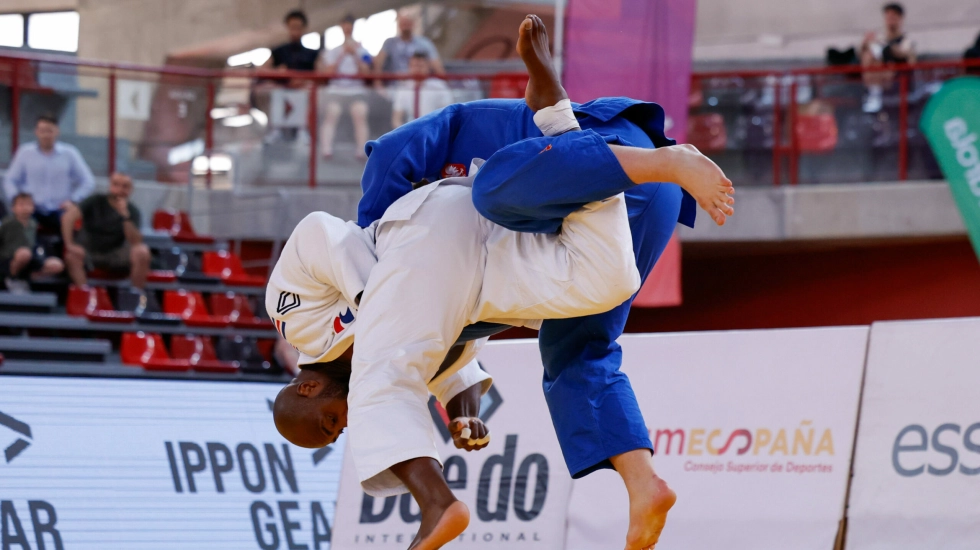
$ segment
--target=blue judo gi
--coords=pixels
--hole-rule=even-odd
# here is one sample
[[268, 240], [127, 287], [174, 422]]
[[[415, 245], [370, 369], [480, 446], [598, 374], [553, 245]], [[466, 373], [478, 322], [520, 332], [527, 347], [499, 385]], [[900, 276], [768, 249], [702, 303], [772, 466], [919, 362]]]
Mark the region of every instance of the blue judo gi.
[[[664, 250], [677, 222], [693, 227], [696, 205], [692, 197], [673, 184], [633, 185], [606, 144], [651, 148], [675, 144], [663, 135], [664, 112], [658, 105], [625, 98], [603, 98], [572, 107], [584, 132], [571, 132], [555, 137], [542, 137], [524, 100], [486, 100], [453, 105], [404, 125], [366, 145], [368, 160], [362, 180], [363, 195], [358, 208], [358, 223], [365, 227], [381, 217], [388, 206], [412, 189], [415, 182], [465, 174], [472, 158], [488, 159], [473, 183], [474, 205], [486, 218], [515, 231], [555, 233], [564, 217], [587, 203], [624, 192], [638, 269], [644, 281]], [[574, 479], [602, 468], [611, 468], [610, 457], [629, 451], [653, 447], [628, 378], [620, 370], [623, 354], [616, 340], [623, 333], [632, 298], [609, 312], [580, 318], [544, 321], [539, 332], [539, 346], [544, 367], [543, 388], [566, 464]]]

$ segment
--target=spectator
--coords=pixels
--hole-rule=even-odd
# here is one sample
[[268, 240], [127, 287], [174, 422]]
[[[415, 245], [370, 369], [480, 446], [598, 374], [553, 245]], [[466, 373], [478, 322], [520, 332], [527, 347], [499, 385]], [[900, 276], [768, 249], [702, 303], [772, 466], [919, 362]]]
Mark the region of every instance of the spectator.
[[[70, 278], [74, 284], [81, 286], [87, 284], [86, 271], [88, 266], [114, 273], [129, 273], [132, 286], [139, 289], [144, 288], [150, 264], [150, 250], [142, 241], [140, 230], [141, 217], [140, 210], [129, 201], [133, 191], [133, 182], [129, 176], [121, 173], [115, 173], [111, 175], [108, 194], [94, 194], [77, 206], [67, 210], [62, 219], [62, 233], [65, 243], [65, 261]], [[83, 225], [76, 241], [74, 234], [74, 226], [80, 218]]]
[[[353, 78], [332, 78], [325, 90], [323, 102], [326, 114], [321, 129], [322, 140], [321, 153], [326, 158], [332, 157], [335, 134], [341, 112], [345, 108], [350, 112], [357, 149], [356, 156], [360, 159], [365, 159], [364, 146], [368, 138], [368, 105], [366, 101], [366, 87], [363, 79]], [[347, 15], [340, 25], [345, 37], [344, 44], [323, 53], [321, 60], [323, 70], [333, 75], [344, 76], [370, 75], [372, 58], [369, 52], [352, 37], [355, 18], [351, 15]]]
[[[904, 32], [904, 7], [897, 3], [890, 3], [883, 6], [884, 33], [880, 34], [872, 30], [866, 34], [861, 47], [861, 63], [866, 69], [901, 63], [914, 63], [916, 58], [915, 45]], [[894, 71], [866, 71], [864, 73], [864, 80], [870, 92], [864, 106], [866, 112], [876, 112], [881, 110], [883, 89], [894, 81]]]
[[290, 41], [272, 49], [270, 58], [263, 67], [283, 70], [304, 71], [314, 71], [319, 54], [317, 50], [308, 48], [302, 44], [302, 37], [308, 32], [308, 18], [302, 10], [292, 10], [285, 16], [284, 21]]
[[[393, 98], [392, 126], [397, 127], [405, 123], [450, 105], [454, 102], [452, 92], [444, 80], [432, 76], [433, 71], [428, 54], [424, 51], [418, 51], [410, 59], [410, 74], [417, 78], [410, 80], [400, 81]], [[418, 101], [416, 104], [416, 93], [418, 93]], [[415, 112], [418, 104], [418, 113]]]
[[46, 258], [37, 252], [36, 244], [37, 222], [33, 217], [35, 210], [34, 200], [30, 194], [22, 192], [14, 196], [11, 202], [11, 214], [5, 217], [0, 225], [0, 270], [3, 274], [7, 288], [13, 292], [25, 292], [29, 290], [27, 278], [40, 273], [44, 275], [55, 275], [64, 271], [64, 265], [60, 259], [52, 257]]
[[976, 40], [973, 46], [967, 49], [964, 53], [964, 59], [980, 59], [980, 35], [978, 35]]
[[94, 187], [94, 179], [91, 171], [75, 147], [58, 141], [59, 134], [58, 121], [52, 115], [42, 115], [36, 120], [35, 131], [37, 141], [25, 144], [18, 148], [11, 162], [4, 181], [4, 189], [7, 200], [10, 204], [19, 193], [31, 194], [36, 204], [34, 216], [42, 230], [57, 233], [60, 229], [61, 214], [74, 203], [78, 203], [90, 194]]
[[433, 71], [440, 76], [445, 74], [444, 68], [434, 44], [427, 37], [414, 35], [417, 20], [415, 16], [403, 11], [398, 14], [397, 23], [399, 34], [386, 40], [383, 44], [380, 52], [375, 60], [374, 68], [377, 73], [384, 73], [405, 74], [409, 72], [410, 60], [415, 53], [421, 51], [426, 53], [431, 63]]
[[[292, 10], [283, 19], [287, 32], [289, 41], [272, 49], [270, 58], [263, 64], [262, 69], [272, 69], [280, 71], [298, 71], [313, 72], [316, 68], [319, 51], [308, 48], [302, 44], [302, 37], [308, 32], [308, 18], [302, 10]], [[282, 80], [274, 79], [261, 79], [255, 88], [252, 100], [254, 106], [265, 113], [270, 113], [273, 90], [281, 87], [300, 88], [307, 85], [308, 81], [297, 79]], [[277, 130], [266, 137], [272, 141], [285, 138], [294, 140], [298, 134], [295, 128]]]

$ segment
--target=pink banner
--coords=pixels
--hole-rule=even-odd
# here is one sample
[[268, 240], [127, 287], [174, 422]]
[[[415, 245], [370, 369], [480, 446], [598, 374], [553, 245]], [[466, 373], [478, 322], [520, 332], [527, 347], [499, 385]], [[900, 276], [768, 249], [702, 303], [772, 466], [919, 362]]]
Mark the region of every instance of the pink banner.
[[[667, 113], [667, 135], [681, 142], [686, 140], [687, 101], [689, 90], [696, 6], [695, 0], [568, 0], [564, 34], [563, 83], [572, 100], [582, 102], [605, 96], [624, 96], [659, 103]], [[680, 247], [675, 236], [633, 303], [638, 307], [658, 307], [681, 304]]]

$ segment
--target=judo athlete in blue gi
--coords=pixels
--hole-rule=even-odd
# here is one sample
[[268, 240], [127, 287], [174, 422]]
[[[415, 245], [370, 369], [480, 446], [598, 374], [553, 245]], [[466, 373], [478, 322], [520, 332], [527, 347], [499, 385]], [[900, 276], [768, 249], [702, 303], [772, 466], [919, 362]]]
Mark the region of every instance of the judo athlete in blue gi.
[[[696, 203], [701, 205], [720, 226], [732, 212], [731, 184], [716, 166], [690, 146], [663, 148], [676, 143], [664, 136], [664, 112], [658, 105], [624, 98], [603, 98], [572, 108], [583, 135], [544, 136], [533, 116], [567, 98], [551, 66], [546, 32], [539, 19], [531, 15], [522, 24], [518, 49], [529, 68], [530, 80], [526, 100], [488, 100], [450, 106], [397, 129], [366, 145], [369, 158], [362, 181], [364, 195], [359, 205], [359, 225], [366, 226], [380, 218], [388, 207], [421, 181], [464, 175], [472, 158], [489, 158], [473, 182], [473, 202], [479, 212], [491, 221], [518, 232], [557, 233], [564, 217], [587, 203], [624, 192], [637, 267], [644, 281], [663, 251], [678, 222], [693, 227]], [[629, 380], [620, 370], [623, 353], [616, 341], [624, 329], [632, 298], [608, 312], [579, 318], [544, 320], [538, 336], [544, 370], [543, 389], [570, 474], [576, 479], [601, 468], [615, 468], [624, 478], [632, 500], [627, 549], [654, 547], [674, 495], [653, 472], [649, 457], [653, 447]], [[563, 164], [556, 166], [548, 154], [571, 139], [583, 143], [594, 137], [615, 155], [599, 154], [563, 155]], [[555, 113], [558, 132], [570, 122]], [[673, 183], [635, 185], [647, 181], [668, 181]]]

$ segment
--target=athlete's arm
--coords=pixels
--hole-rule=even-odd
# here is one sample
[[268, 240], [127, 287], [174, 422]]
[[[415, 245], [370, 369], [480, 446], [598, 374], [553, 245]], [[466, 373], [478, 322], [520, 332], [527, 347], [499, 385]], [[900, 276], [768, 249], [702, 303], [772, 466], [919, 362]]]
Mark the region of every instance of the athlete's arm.
[[439, 179], [447, 158], [449, 145], [455, 137], [457, 106], [452, 106], [404, 125], [368, 143], [365, 148], [369, 156], [361, 182], [363, 194], [358, 206], [358, 223], [362, 228], [381, 218], [387, 208], [398, 199], [412, 190], [414, 184], [425, 178], [431, 181]]

